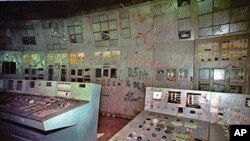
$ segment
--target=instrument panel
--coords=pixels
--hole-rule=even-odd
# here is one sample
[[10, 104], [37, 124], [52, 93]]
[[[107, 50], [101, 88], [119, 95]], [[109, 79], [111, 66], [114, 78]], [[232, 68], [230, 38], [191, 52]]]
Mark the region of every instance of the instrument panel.
[[227, 125], [232, 124], [250, 124], [250, 112], [249, 103], [250, 95], [237, 94], [202, 91], [177, 89], [161, 88], [148, 87], [146, 91], [145, 107], [144, 110], [148, 111], [161, 113], [175, 116], [188, 118], [206, 121], [210, 121], [213, 123], [215, 123]]
[[[2, 133], [0, 136], [3, 140], [30, 140], [49, 141], [62, 140], [66, 141], [77, 140], [87, 140], [89, 141], [96, 140], [100, 96], [101, 86], [97, 84], [90, 83], [68, 82], [49, 81], [39, 80], [6, 79], [0, 80], [0, 129]], [[37, 139], [30, 139], [30, 137], [34, 137]]]
[[39, 121], [41, 122], [49, 118], [51, 118], [65, 112], [82, 105], [86, 103], [86, 102], [79, 100], [74, 99], [70, 99], [59, 97], [42, 96], [27, 94], [6, 93], [2, 93], [0, 96], [0, 108], [2, 112], [4, 112], [15, 115]]
[[112, 138], [111, 137], [110, 141], [208, 141], [209, 139], [209, 126], [210, 126], [209, 122], [208, 122], [197, 120], [187, 118], [175, 117], [175, 116], [158, 113], [146, 111], [144, 111], [141, 113]]
[[148, 87], [146, 89], [145, 104], [144, 111], [142, 112], [129, 123], [108, 141], [184, 141], [229, 141], [229, 125], [234, 124], [250, 124], [250, 95], [214, 92], [178, 89], [164, 88]]

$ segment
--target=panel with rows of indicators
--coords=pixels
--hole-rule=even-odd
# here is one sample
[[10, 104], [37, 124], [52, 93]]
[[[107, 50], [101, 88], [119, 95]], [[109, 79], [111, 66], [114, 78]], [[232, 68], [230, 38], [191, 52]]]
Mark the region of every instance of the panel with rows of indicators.
[[71, 85], [70, 82], [59, 82], [58, 85], [57, 92], [57, 96], [68, 97], [72, 94], [70, 94], [70, 89]]
[[209, 111], [210, 101], [210, 96], [211, 96], [210, 92], [199, 91], [189, 90], [173, 89], [148, 87], [146, 93], [145, 106], [144, 110], [166, 114], [172, 115], [174, 116], [183, 117], [202, 120], [209, 121], [210, 117], [206, 115]]
[[[0, 81], [2, 84], [0, 90], [0, 138], [4, 140], [21, 140], [32, 140], [47, 141], [62, 140], [66, 141], [77, 140], [87, 140], [89, 141], [96, 140], [99, 107], [100, 93], [101, 85], [90, 83], [67, 82], [32, 80], [10, 79], [5, 79]], [[34, 137], [36, 139], [29, 139]]]
[[211, 102], [210, 113], [212, 115], [211, 122], [227, 125], [234, 124], [250, 124], [250, 110], [249, 103], [250, 95], [234, 94], [217, 93], [213, 93], [211, 98]]
[[166, 141], [170, 140], [175, 141], [229, 141], [229, 125], [236, 124], [250, 124], [250, 95], [237, 94], [213, 92], [204, 91], [188, 90], [166, 88], [146, 87], [145, 105], [144, 110], [122, 129], [112, 137], [109, 141]]
[[209, 122], [205, 122], [203, 121], [177, 117], [169, 115], [152, 112], [146, 111], [144, 111], [141, 113], [126, 126], [119, 132], [113, 137], [109, 140], [112, 141], [172, 141], [174, 140], [177, 141], [208, 141], [209, 137]]
[[14, 79], [4, 79], [3, 81], [2, 79], [3, 85], [2, 91], [17, 93], [24, 93], [40, 95], [45, 95], [54, 96], [56, 95], [57, 85], [58, 82], [54, 81], [35, 80], [30, 80]]
[[39, 121], [44, 121], [49, 118], [51, 118], [69, 110], [79, 106], [85, 104], [86, 102], [80, 100], [61, 98], [63, 97], [58, 97], [40, 96], [28, 94], [5, 93], [4, 93], [0, 95], [0, 108], [2, 112], [5, 112], [9, 114], [12, 114], [31, 119]]
[[237, 94], [202, 91], [188, 90], [161, 88], [148, 87], [146, 93], [145, 106], [144, 110], [149, 111], [172, 115], [180, 117], [183, 117], [195, 119], [215, 122], [215, 123], [228, 125], [229, 124], [246, 124], [246, 123], [250, 124], [250, 111], [248, 102], [249, 102], [250, 95]]

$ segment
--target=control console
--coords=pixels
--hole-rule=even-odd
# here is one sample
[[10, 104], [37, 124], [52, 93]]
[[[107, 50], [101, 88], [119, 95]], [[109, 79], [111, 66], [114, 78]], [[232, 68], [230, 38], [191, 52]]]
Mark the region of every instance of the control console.
[[49, 141], [61, 140], [66, 141], [83, 141], [81, 140], [91, 141], [96, 140], [98, 116], [99, 112], [99, 106], [101, 85], [90, 83], [66, 82], [35, 80], [5, 79], [0, 81], [0, 133], [0, 138], [4, 140], [32, 141], [30, 140]]
[[64, 98], [60, 97], [40, 96], [36, 95], [26, 94], [6, 93], [2, 93], [0, 96], [0, 109], [1, 111], [9, 114], [18, 115], [18, 116], [39, 121], [45, 121], [45, 120], [56, 116], [60, 114], [85, 104], [86, 102], [81, 100], [71, 99]]
[[223, 93], [203, 91], [175, 89], [166, 88], [146, 87], [145, 105], [144, 110], [114, 136], [109, 141], [185, 141], [229, 141], [229, 125], [234, 124], [250, 124], [250, 95]]

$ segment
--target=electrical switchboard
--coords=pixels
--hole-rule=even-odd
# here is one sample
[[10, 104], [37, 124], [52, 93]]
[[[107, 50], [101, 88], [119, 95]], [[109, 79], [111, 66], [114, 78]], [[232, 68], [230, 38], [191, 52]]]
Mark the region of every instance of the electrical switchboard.
[[[146, 141], [166, 141], [170, 140], [183, 141], [229, 141], [229, 125], [234, 124], [250, 124], [250, 95], [226, 93], [202, 91], [175, 89], [165, 88], [147, 87], [146, 91], [145, 104], [144, 110], [127, 125], [113, 137], [109, 141], [139, 141], [137, 140]], [[218, 69], [219, 75], [213, 78], [220, 80], [223, 78], [224, 71]]]

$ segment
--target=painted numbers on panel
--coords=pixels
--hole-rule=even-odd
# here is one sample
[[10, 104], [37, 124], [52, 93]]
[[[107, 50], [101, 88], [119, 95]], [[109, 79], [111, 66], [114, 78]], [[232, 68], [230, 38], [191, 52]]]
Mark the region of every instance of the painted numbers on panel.
[[148, 73], [144, 70], [142, 70], [138, 68], [130, 68], [129, 66], [128, 71], [128, 77], [134, 77], [132, 78], [137, 77], [139, 80], [144, 79], [148, 76]]

